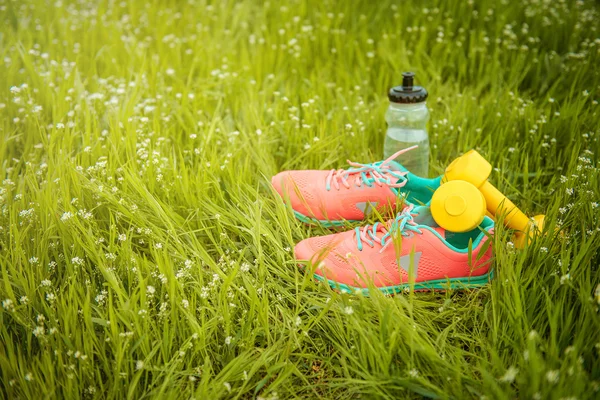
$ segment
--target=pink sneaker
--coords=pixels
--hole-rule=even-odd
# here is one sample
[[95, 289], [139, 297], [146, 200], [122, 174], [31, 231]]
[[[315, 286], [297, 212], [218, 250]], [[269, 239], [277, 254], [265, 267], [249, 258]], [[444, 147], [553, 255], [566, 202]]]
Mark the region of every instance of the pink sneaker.
[[341, 226], [347, 221], [353, 222], [362, 220], [376, 209], [380, 214], [388, 210], [394, 211], [403, 208], [405, 201], [417, 204], [428, 204], [433, 193], [440, 185], [441, 177], [430, 179], [418, 177], [393, 160], [401, 154], [417, 147], [413, 146], [398, 152], [385, 160], [369, 164], [362, 164], [348, 161], [352, 168], [335, 170], [306, 170], [281, 172], [272, 178], [272, 184], [281, 197], [290, 203], [296, 217], [305, 223], [316, 223], [326, 226]]
[[490, 268], [492, 253], [490, 237], [494, 228], [494, 221], [486, 217], [480, 226], [472, 231], [463, 233], [455, 233], [447, 231], [435, 224], [428, 207], [414, 207], [410, 205], [394, 219], [385, 224], [377, 223], [340, 233], [306, 239], [296, 245], [295, 252], [297, 260], [308, 260], [309, 267], [313, 265], [315, 278], [328, 282], [331, 287], [346, 292], [360, 291], [367, 295], [370, 285], [386, 293], [396, 293], [409, 289], [411, 282], [409, 275], [414, 276], [414, 290], [424, 290], [479, 287], [486, 284], [493, 277]]

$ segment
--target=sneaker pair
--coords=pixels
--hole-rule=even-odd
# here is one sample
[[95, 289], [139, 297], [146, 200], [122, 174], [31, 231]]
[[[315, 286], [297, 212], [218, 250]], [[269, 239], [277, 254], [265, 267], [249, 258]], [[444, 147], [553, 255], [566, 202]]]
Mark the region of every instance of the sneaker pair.
[[327, 282], [332, 287], [345, 292], [362, 292], [368, 295], [369, 289], [375, 288], [385, 293], [398, 293], [412, 287], [416, 290], [480, 287], [491, 279], [490, 267], [492, 252], [490, 239], [495, 223], [487, 216], [475, 230], [462, 233], [450, 232], [438, 226], [432, 217], [428, 204], [434, 192], [441, 184], [441, 177], [430, 179], [418, 177], [393, 160], [412, 147], [397, 153], [385, 160], [369, 164], [349, 162], [351, 169], [288, 171], [282, 172], [272, 177], [272, 184], [281, 197], [290, 204], [297, 218], [306, 223], [317, 223], [327, 227], [342, 226], [348, 222], [358, 222], [376, 212], [380, 216], [392, 211], [397, 216], [384, 223], [367, 224], [344, 232], [306, 239], [295, 245], [296, 260], [307, 262], [316, 279]]

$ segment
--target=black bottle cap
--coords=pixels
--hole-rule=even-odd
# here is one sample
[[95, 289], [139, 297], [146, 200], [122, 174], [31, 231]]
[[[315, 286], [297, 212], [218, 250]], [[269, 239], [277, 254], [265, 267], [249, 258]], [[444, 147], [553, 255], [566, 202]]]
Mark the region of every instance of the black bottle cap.
[[403, 78], [402, 86], [396, 86], [390, 89], [388, 93], [388, 97], [391, 102], [398, 103], [418, 103], [423, 102], [427, 99], [428, 93], [422, 86], [413, 86], [414, 78], [415, 74], [411, 72], [405, 72], [402, 74]]

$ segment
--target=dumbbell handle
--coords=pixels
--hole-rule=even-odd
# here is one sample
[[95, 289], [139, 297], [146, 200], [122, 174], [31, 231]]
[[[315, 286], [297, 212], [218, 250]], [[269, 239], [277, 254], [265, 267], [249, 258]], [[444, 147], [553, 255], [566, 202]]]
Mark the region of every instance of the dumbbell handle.
[[[497, 218], [504, 217], [504, 224], [510, 228], [525, 233], [529, 231], [532, 226], [536, 226], [537, 230], [540, 230], [543, 223], [543, 218], [539, 217], [536, 224], [532, 223], [528, 217], [513, 203], [488, 181], [492, 168], [491, 164], [486, 160], [475, 150], [471, 150], [454, 160], [446, 169], [443, 182], [462, 180], [467, 182], [479, 190], [485, 200], [485, 206], [490, 214]], [[462, 228], [471, 226], [471, 224], [460, 224], [453, 220], [453, 225]], [[445, 211], [438, 210], [438, 214], [444, 215]], [[477, 218], [471, 218], [474, 222]]]
[[499, 216], [504, 214], [504, 223], [509, 227], [518, 231], [525, 232], [529, 226], [530, 220], [521, 210], [495, 187], [490, 182], [486, 180], [479, 188], [486, 201], [488, 211], [493, 215]]

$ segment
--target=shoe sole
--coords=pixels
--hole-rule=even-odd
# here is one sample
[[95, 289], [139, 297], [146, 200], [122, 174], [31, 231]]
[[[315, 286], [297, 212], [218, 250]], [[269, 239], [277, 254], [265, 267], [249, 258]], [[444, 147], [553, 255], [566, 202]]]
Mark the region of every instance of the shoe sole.
[[[416, 282], [413, 284], [408, 283], [394, 286], [381, 287], [377, 289], [384, 294], [395, 294], [409, 291], [412, 287], [414, 291], [441, 291], [451, 289], [459, 290], [479, 288], [488, 284], [493, 278], [493, 269], [489, 273], [479, 276], [473, 277], [453, 278]], [[340, 283], [327, 279], [320, 275], [314, 274], [315, 279], [319, 281], [328, 283], [330, 287], [343, 293], [347, 293], [356, 294], [360, 293], [365, 296], [369, 296], [369, 289], [355, 287]]]

